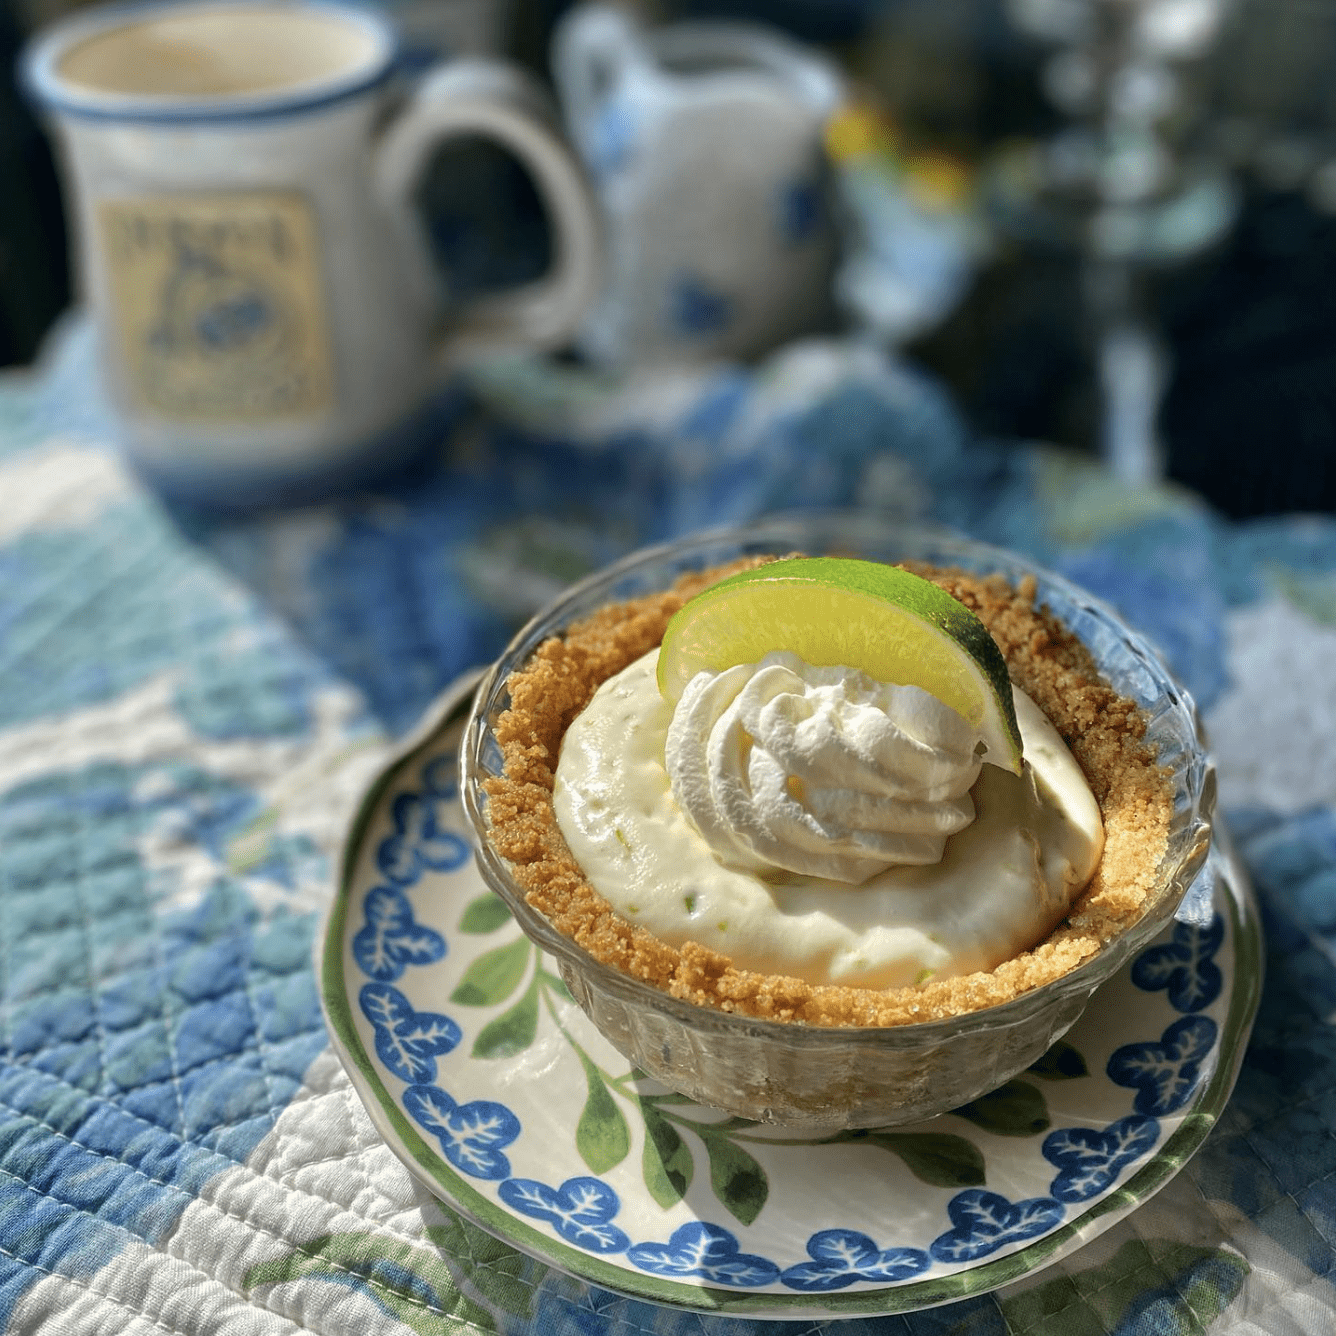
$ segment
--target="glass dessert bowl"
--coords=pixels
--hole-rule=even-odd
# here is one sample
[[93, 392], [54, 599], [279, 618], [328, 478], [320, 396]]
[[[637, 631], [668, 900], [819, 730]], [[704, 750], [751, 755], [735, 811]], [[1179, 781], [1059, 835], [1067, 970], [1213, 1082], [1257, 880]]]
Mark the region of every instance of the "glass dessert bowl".
[[[1167, 924], [1203, 864], [1209, 844], [1215, 785], [1191, 703], [1148, 644], [1106, 607], [1069, 583], [1011, 554], [939, 531], [855, 513], [813, 512], [695, 536], [638, 553], [576, 584], [519, 633], [479, 686], [462, 745], [462, 787], [481, 872], [531, 939], [554, 958], [572, 995], [599, 1031], [644, 1074], [708, 1106], [760, 1122], [811, 1129], [892, 1126], [929, 1118], [980, 1097], [1037, 1060], [1076, 1021], [1096, 988]], [[665, 948], [589, 892], [604, 927], [611, 920], [621, 945], [607, 950], [599, 929], [557, 911], [561, 893], [535, 892], [535, 877], [560, 864], [555, 881], [578, 882], [582, 873], [550, 817], [540, 836], [514, 834], [511, 796], [527, 786], [543, 805], [546, 762], [558, 739], [536, 740], [540, 762], [531, 776], [517, 758], [511, 685], [546, 645], [596, 616], [669, 591], [680, 579], [754, 558], [796, 553], [924, 564], [1002, 580], [1074, 637], [1076, 655], [1134, 720], [1138, 742], [1162, 799], [1158, 841], [1137, 872], [1135, 902], [1102, 874], [1040, 947], [988, 972], [887, 990], [814, 987], [719, 970], [717, 959]], [[1105, 862], [1128, 857], [1115, 812]], [[670, 981], [661, 962], [678, 961]], [[627, 644], [647, 634], [639, 623]]]

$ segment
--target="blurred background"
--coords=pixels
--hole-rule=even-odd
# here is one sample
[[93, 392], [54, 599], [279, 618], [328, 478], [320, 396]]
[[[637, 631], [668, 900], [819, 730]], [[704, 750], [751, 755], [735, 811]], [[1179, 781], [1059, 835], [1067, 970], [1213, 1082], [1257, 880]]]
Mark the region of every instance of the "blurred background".
[[[782, 114], [742, 121], [735, 69], [643, 61], [671, 131], [634, 146], [650, 115], [612, 116], [648, 76], [609, 78], [584, 119], [564, 100], [580, 164], [613, 222], [615, 189], [653, 177], [649, 225], [603, 228], [609, 255], [623, 237], [661, 245], [660, 287], [636, 302], [692, 361], [603, 365], [590, 347], [505, 347], [439, 381], [431, 338], [459, 307], [439, 303], [427, 266], [396, 269], [396, 224], [420, 219], [450, 294], [476, 293], [545, 274], [554, 248], [534, 184], [498, 149], [454, 139], [411, 173], [403, 210], [373, 207], [369, 124], [403, 126], [437, 54], [495, 53], [556, 88], [552, 41], [591, 9], [557, 0], [375, 0], [404, 38], [396, 77], [256, 146], [271, 131], [81, 128], [103, 144], [111, 215], [131, 297], [106, 339], [70, 290], [69, 226], [47, 136], [13, 76], [29, 36], [79, 6], [68, 0], [0, 0], [0, 1048], [1, 1329], [146, 1330], [163, 1295], [250, 1329], [379, 1332], [404, 1322], [514, 1332], [722, 1333], [709, 1314], [619, 1301], [554, 1272], [520, 1305], [501, 1254], [453, 1242], [334, 1073], [313, 951], [355, 796], [436, 700], [574, 580], [639, 547], [786, 509], [856, 508], [887, 528], [918, 520], [1006, 548], [1110, 603], [1153, 644], [1197, 704], [1218, 765], [1220, 805], [1262, 899], [1270, 949], [1261, 1011], [1246, 1055], [1247, 991], [1239, 984], [1217, 1065], [1182, 1057], [1177, 1076], [1222, 1100], [1241, 1060], [1240, 1091], [1185, 1174], [1059, 1269], [924, 1315], [852, 1322], [862, 1332], [1188, 1333], [1336, 1331], [1336, 673], [1336, 0], [636, 0], [642, 47], [699, 18], [765, 20], [844, 75], [835, 115], [784, 78], [757, 80], [803, 111], [800, 172], [757, 151]], [[296, 504], [278, 488], [340, 455], [318, 435], [373, 407], [413, 358], [433, 371], [423, 458], [404, 470]], [[181, 470], [255, 471], [248, 503], [219, 507], [207, 472], [195, 504], [144, 481], [97, 373], [98, 354], [129, 347], [169, 391], [162, 453]], [[446, 791], [427, 777], [394, 847], [431, 867]], [[761, 347], [702, 356], [758, 291], [783, 318]], [[262, 431], [320, 376], [311, 432], [288, 456]], [[811, 321], [787, 323], [802, 258], [834, 236]], [[1119, 1211], [1180, 1167], [1187, 1140], [1117, 1182]], [[1212, 934], [1195, 930], [1174, 942], [1211, 979]], [[359, 462], [381, 464], [387, 431], [354, 441]], [[713, 132], [681, 130], [712, 86]], [[306, 136], [329, 118], [340, 156]], [[156, 70], [192, 70], [169, 45]], [[990, 1158], [1022, 1141], [987, 1132]], [[216, 1209], [266, 1191], [234, 1220]], [[1049, 1126], [1019, 1102], [1027, 1135]]]
[[[1047, 441], [1108, 457], [1124, 475], [1181, 480], [1232, 517], [1336, 508], [1336, 124], [1336, 5], [1324, 0], [651, 0], [629, 7], [651, 23], [701, 17], [762, 19], [833, 56], [848, 74], [866, 115], [832, 151], [872, 156], [918, 210], [919, 235], [906, 237], [888, 215], [884, 241], [892, 269], [936, 268], [940, 282], [913, 313], [890, 316], [890, 341], [945, 383], [974, 429], [986, 436]], [[15, 59], [32, 31], [77, 7], [78, 0], [0, 0], [0, 366], [30, 365], [71, 300], [65, 221], [48, 139], [15, 83]], [[542, 269], [544, 228], [526, 179], [483, 150], [452, 149], [448, 195], [423, 184], [434, 236], [462, 285], [488, 283]], [[406, 35], [405, 69], [439, 51], [505, 52], [547, 78], [550, 33], [567, 6], [562, 0], [384, 0]], [[471, 177], [505, 175], [515, 206], [503, 231], [465, 227]], [[923, 239], [936, 229], [960, 243], [946, 258]], [[868, 274], [864, 296], [886, 277]]]

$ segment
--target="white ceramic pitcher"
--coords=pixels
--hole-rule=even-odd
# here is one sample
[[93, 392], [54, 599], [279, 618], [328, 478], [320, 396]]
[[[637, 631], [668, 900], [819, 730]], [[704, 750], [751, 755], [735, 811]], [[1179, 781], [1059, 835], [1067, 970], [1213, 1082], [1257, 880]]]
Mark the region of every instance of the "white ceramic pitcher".
[[794, 336], [823, 327], [829, 319], [837, 234], [823, 143], [825, 124], [842, 99], [842, 81], [832, 65], [808, 49], [760, 25], [702, 21], [643, 30], [623, 11], [595, 2], [570, 10], [553, 37], [553, 72], [571, 136], [589, 168], [603, 209], [607, 239], [604, 288], [584, 322], [581, 345], [591, 358], [606, 365], [689, 364], [724, 357], [753, 357]]

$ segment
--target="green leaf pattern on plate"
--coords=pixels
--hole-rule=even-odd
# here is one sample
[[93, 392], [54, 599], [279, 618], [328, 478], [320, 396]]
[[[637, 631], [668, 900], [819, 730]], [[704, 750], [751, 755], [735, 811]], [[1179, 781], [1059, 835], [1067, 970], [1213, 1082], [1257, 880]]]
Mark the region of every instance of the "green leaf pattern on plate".
[[711, 1185], [716, 1196], [732, 1215], [744, 1224], [752, 1224], [764, 1206], [769, 1192], [769, 1184], [764, 1169], [753, 1156], [730, 1138], [727, 1129], [717, 1132], [702, 1125], [699, 1129], [707, 1152]]
[[588, 1093], [576, 1130], [576, 1144], [582, 1159], [595, 1174], [603, 1173], [620, 1163], [630, 1152], [630, 1134], [626, 1119], [612, 1097], [601, 1071], [578, 1045], [573, 1045], [585, 1073]]
[[953, 1189], [982, 1185], [986, 1180], [984, 1157], [975, 1144], [966, 1138], [950, 1133], [915, 1133], [873, 1129], [843, 1131], [830, 1138], [827, 1144], [856, 1141], [867, 1142], [898, 1156], [916, 1178], [928, 1185]]
[[458, 931], [469, 934], [487, 934], [505, 925], [512, 917], [509, 909], [499, 896], [489, 892], [474, 899], [467, 905], [458, 925]]
[[1037, 1087], [1018, 1079], [1013, 1079], [997, 1089], [956, 1110], [957, 1115], [967, 1119], [984, 1130], [999, 1135], [1015, 1137], [1030, 1137], [1046, 1131], [1051, 1123], [1044, 1095]]
[[[666, 1210], [678, 1202], [694, 1178], [694, 1152], [674, 1123], [694, 1133], [705, 1149], [712, 1189], [723, 1206], [744, 1225], [756, 1220], [770, 1193], [765, 1171], [753, 1155], [735, 1142], [739, 1133], [755, 1125], [741, 1118], [712, 1124], [662, 1110], [681, 1105], [697, 1108], [692, 1101], [670, 1092], [650, 1096], [635, 1089], [635, 1082], [645, 1078], [634, 1069], [616, 1077], [599, 1067], [565, 1029], [553, 1001], [571, 999], [563, 981], [543, 968], [539, 949], [522, 936], [482, 953], [468, 965], [450, 1000], [465, 1006], [496, 1006], [510, 998], [528, 974], [529, 986], [509, 1008], [483, 1026], [474, 1041], [470, 1055], [483, 1059], [511, 1058], [536, 1040], [541, 1002], [579, 1059], [586, 1078], [587, 1095], [576, 1129], [576, 1146], [582, 1160], [597, 1175], [621, 1163], [630, 1152], [632, 1141], [627, 1119], [613, 1094], [621, 1096], [639, 1117], [645, 1132], [641, 1160], [642, 1173], [651, 1198]], [[513, 922], [509, 913], [497, 914], [490, 895], [471, 900], [460, 920], [460, 929], [482, 934], [493, 932]], [[926, 1162], [924, 1155], [905, 1153], [906, 1163]]]
[[640, 1104], [645, 1133], [642, 1155], [642, 1172], [648, 1191], [655, 1202], [665, 1210], [678, 1203], [689, 1187], [694, 1175], [694, 1157], [678, 1131], [655, 1107], [656, 1101], [642, 1097]]
[[529, 987], [515, 1004], [485, 1025], [475, 1038], [471, 1051], [473, 1057], [481, 1059], [503, 1059], [524, 1051], [532, 1045], [536, 1036], [538, 1023], [540, 978], [536, 973]]
[[1037, 1061], [1028, 1068], [1031, 1073], [1047, 1080], [1065, 1080], [1088, 1076], [1090, 1072], [1084, 1057], [1075, 1047], [1065, 1040], [1059, 1040]]
[[469, 1006], [485, 1006], [497, 1004], [510, 995], [525, 975], [533, 950], [527, 939], [522, 937], [487, 952], [470, 963], [461, 981], [449, 997], [452, 1002]]

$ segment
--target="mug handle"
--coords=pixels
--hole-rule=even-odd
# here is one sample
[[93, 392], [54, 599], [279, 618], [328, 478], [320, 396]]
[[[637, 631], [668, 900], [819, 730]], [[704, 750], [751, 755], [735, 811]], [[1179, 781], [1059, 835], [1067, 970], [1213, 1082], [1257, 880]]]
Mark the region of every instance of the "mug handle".
[[574, 332], [601, 283], [601, 225], [599, 211], [583, 170], [561, 134], [557, 116], [542, 86], [524, 71], [501, 61], [473, 57], [457, 59], [429, 74], [389, 124], [375, 147], [374, 173], [378, 191], [397, 226], [425, 292], [439, 285], [412, 193], [432, 151], [445, 140], [463, 136], [487, 137], [512, 153], [532, 176], [543, 203], [552, 233], [552, 262], [547, 274], [532, 283], [473, 300], [456, 313], [438, 340], [438, 354], [445, 363], [456, 353], [509, 342], [545, 349], [559, 345]]

